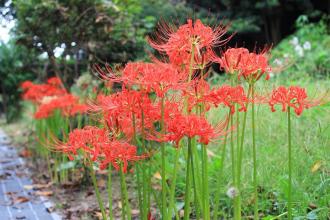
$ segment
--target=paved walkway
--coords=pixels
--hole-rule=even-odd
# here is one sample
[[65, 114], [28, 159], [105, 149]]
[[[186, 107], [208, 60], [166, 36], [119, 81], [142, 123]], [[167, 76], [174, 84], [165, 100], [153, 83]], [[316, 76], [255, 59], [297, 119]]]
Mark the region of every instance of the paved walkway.
[[19, 219], [28, 220], [61, 220], [62, 218], [57, 214], [48, 212], [47, 209], [53, 208], [53, 204], [44, 197], [39, 197], [34, 195], [33, 190], [28, 190], [23, 187], [26, 185], [32, 185], [32, 181], [29, 177], [29, 171], [24, 166], [24, 160], [18, 156], [15, 148], [9, 145], [10, 141], [0, 128], [0, 220], [15, 220]]

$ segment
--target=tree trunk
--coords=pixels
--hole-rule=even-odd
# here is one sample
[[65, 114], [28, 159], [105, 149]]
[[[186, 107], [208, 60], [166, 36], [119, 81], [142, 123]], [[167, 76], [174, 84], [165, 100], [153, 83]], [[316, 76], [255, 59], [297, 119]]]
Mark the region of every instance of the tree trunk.
[[2, 101], [3, 111], [6, 117], [6, 121], [8, 122], [8, 117], [7, 112], [8, 114], [7, 110], [8, 112], [7, 107], [7, 96], [4, 84], [4, 79], [1, 84], [1, 89]]
[[54, 72], [57, 77], [61, 78], [60, 75], [60, 73], [58, 65], [56, 61], [56, 60], [53, 50], [51, 48], [47, 47], [47, 53], [50, 64]]

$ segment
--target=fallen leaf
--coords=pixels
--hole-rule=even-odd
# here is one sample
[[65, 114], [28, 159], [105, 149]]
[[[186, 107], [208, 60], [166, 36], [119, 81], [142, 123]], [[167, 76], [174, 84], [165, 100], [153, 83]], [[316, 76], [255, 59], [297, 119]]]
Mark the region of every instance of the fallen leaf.
[[95, 217], [96, 217], [100, 220], [104, 219], [103, 218], [102, 213], [98, 211], [94, 211], [94, 213]]
[[53, 206], [46, 208], [46, 210], [49, 214], [50, 213], [54, 212], [55, 208], [56, 207]]
[[321, 168], [322, 164], [322, 161], [316, 161], [312, 167], [311, 168], [311, 172], [313, 173], [317, 171]]
[[37, 190], [47, 188], [49, 187], [54, 183], [50, 182], [46, 184], [38, 184], [28, 185], [24, 185], [24, 188], [28, 190], [35, 189], [33, 190]]
[[207, 150], [207, 155], [210, 159], [211, 158], [215, 156], [214, 152], [208, 149]]
[[31, 157], [32, 156], [32, 152], [30, 150], [26, 149], [25, 149], [23, 150], [19, 153], [20, 158], [21, 157], [25, 157], [23, 158]]
[[182, 219], [184, 216], [184, 210], [182, 208], [179, 212], [179, 215]]
[[138, 216], [140, 213], [140, 211], [136, 209], [133, 209], [132, 208], [131, 213], [133, 216]]
[[17, 194], [17, 192], [6, 192], [7, 195], [11, 196]]
[[317, 208], [317, 205], [313, 203], [309, 203], [308, 207], [313, 210]]
[[24, 189], [28, 190], [32, 190], [33, 189], [33, 185], [24, 185], [24, 187], [23, 185]]
[[26, 219], [26, 216], [22, 215], [17, 216], [15, 217], [17, 220]]
[[99, 179], [97, 182], [98, 187], [105, 187], [106, 185], [106, 181], [103, 179]]
[[153, 176], [155, 178], [161, 180], [162, 178], [161, 174], [157, 171]]
[[29, 198], [22, 196], [18, 196], [20, 197], [14, 198], [14, 202], [13, 200], [14, 204], [24, 203], [29, 201]]
[[53, 195], [53, 192], [51, 191], [39, 191], [35, 192], [35, 195], [40, 196], [49, 196]]

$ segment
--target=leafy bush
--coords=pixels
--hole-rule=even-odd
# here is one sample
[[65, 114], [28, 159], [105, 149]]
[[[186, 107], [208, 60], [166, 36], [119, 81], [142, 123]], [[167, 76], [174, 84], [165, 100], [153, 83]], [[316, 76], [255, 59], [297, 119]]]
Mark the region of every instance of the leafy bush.
[[12, 41], [7, 44], [0, 43], [0, 81], [0, 86], [1, 102], [4, 113], [5, 113], [7, 122], [12, 121], [17, 115], [20, 109], [19, 98], [20, 100], [20, 91], [18, 86], [22, 81], [33, 78], [33, 73], [27, 71], [27, 66], [32, 66], [36, 62], [31, 55], [26, 49], [26, 48], [15, 45]]
[[329, 54], [330, 42], [329, 27], [326, 23], [326, 18], [317, 23], [308, 23], [308, 20], [306, 16], [300, 16], [296, 23], [298, 30], [292, 35], [283, 40], [272, 52], [273, 62], [274, 66], [284, 66], [284, 74], [290, 76], [307, 75], [317, 77], [326, 77], [330, 75], [330, 58]]

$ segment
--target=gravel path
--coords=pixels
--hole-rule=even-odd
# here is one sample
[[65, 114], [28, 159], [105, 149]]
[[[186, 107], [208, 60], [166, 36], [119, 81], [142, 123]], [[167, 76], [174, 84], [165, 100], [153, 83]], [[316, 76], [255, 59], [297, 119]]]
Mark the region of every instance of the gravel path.
[[10, 146], [10, 141], [3, 131], [0, 130], [0, 220], [15, 220], [19, 219], [28, 220], [61, 220], [62, 218], [57, 214], [53, 212], [49, 212], [54, 205], [44, 197], [36, 196], [33, 190], [28, 190], [26, 186], [30, 186], [33, 184], [31, 179], [29, 177], [29, 171], [25, 168], [23, 159], [19, 157], [15, 148]]

